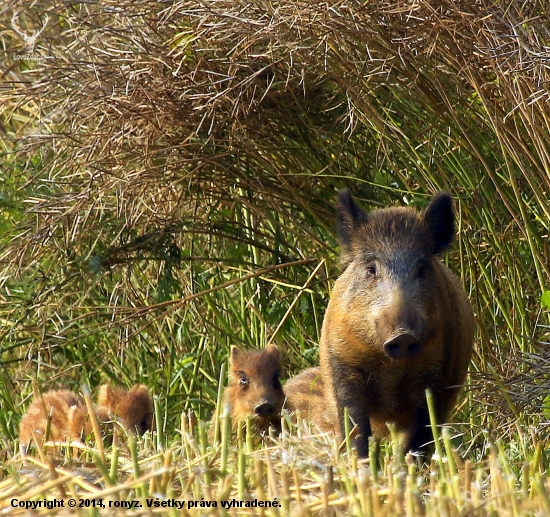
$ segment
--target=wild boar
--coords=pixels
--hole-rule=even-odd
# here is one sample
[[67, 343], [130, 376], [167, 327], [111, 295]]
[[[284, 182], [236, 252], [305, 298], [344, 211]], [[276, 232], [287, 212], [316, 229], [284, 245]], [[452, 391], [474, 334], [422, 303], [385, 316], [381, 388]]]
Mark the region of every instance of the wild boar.
[[230, 381], [224, 392], [222, 405], [228, 407], [234, 426], [252, 416], [259, 434], [266, 433], [271, 425], [279, 433], [281, 429], [281, 411], [284, 401], [284, 395], [281, 384], [280, 379], [282, 369], [279, 351], [275, 345], [270, 345], [262, 350], [242, 350], [235, 346], [231, 346], [230, 365]]
[[360, 457], [368, 456], [368, 438], [373, 434], [379, 436], [387, 432], [386, 422], [393, 423], [406, 437], [406, 449], [420, 451], [432, 439], [425, 393], [428, 388], [434, 393], [437, 423], [443, 423], [456, 401], [460, 386], [464, 382], [472, 352], [474, 332], [474, 317], [469, 301], [459, 281], [437, 257], [451, 246], [455, 233], [454, 214], [450, 194], [438, 193], [422, 213], [410, 208], [389, 208], [365, 213], [355, 203], [348, 191], [342, 191], [339, 196], [338, 227], [343, 272], [335, 283], [323, 323], [320, 353], [322, 374], [332, 419], [342, 435], [344, 431], [344, 408], [348, 409], [351, 419], [359, 427], [359, 435], [355, 442]]

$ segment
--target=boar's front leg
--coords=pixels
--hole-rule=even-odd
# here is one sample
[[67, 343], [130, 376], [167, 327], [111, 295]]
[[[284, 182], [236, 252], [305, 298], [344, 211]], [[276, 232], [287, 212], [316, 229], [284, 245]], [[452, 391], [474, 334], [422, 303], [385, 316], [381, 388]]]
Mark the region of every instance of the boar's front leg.
[[422, 456], [426, 455], [433, 445], [433, 436], [430, 423], [428, 408], [425, 406], [420, 406], [416, 410], [414, 426], [409, 433], [408, 440], [405, 451], [406, 452], [412, 451], [418, 453]]
[[365, 374], [362, 370], [348, 366], [333, 358], [330, 364], [332, 372], [333, 388], [337, 410], [339, 427], [342, 438], [345, 438], [345, 408], [347, 408], [349, 416], [353, 424], [357, 425], [359, 429], [359, 435], [354, 441], [359, 457], [368, 457], [369, 449], [369, 437], [372, 435], [369, 414], [369, 402], [367, 398], [368, 388], [365, 378]]

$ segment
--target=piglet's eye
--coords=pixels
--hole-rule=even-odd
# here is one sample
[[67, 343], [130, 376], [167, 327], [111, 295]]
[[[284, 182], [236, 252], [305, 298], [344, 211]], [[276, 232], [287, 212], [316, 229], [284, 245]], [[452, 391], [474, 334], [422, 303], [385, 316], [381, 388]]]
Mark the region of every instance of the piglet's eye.
[[248, 378], [244, 375], [241, 375], [239, 378], [239, 385], [243, 386], [248, 386], [249, 382]]
[[376, 276], [377, 274], [377, 269], [375, 264], [373, 263], [366, 265], [366, 270], [368, 275], [372, 276]]

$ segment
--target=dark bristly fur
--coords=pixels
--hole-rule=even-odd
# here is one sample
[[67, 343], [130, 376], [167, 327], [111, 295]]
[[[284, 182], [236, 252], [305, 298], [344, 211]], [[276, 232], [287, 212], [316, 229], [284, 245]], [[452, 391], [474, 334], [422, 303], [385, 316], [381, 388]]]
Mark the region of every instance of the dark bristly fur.
[[464, 381], [472, 352], [474, 321], [470, 304], [458, 280], [436, 256], [449, 248], [455, 233], [451, 196], [446, 193], [437, 194], [423, 213], [408, 208], [391, 208], [365, 213], [360, 210], [347, 192], [342, 192], [338, 210], [338, 228], [344, 271], [335, 284], [324, 320], [321, 341], [321, 368], [331, 415], [336, 427], [343, 433], [343, 417], [346, 406], [353, 421], [360, 428], [356, 446], [361, 457], [368, 455], [368, 437], [372, 434], [381, 435], [387, 432], [386, 423], [391, 422], [406, 435], [407, 449], [423, 450], [426, 443], [432, 441], [425, 395], [426, 388], [432, 390], [435, 398], [438, 423], [442, 423], [455, 403], [459, 388]]

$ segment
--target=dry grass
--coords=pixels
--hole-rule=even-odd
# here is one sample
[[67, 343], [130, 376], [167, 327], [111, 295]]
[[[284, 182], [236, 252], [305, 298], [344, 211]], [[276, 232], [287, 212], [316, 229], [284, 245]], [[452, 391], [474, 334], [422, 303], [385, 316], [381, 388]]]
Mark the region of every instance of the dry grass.
[[[376, 458], [374, 454], [369, 461], [358, 461], [355, 455], [348, 456], [330, 436], [312, 433], [306, 425], [287, 422], [287, 427], [280, 438], [268, 437], [260, 446], [251, 435], [239, 432], [238, 436], [225, 434], [221, 443], [208, 445], [204, 426], [196, 426], [193, 419], [182, 417], [180, 435], [168, 448], [160, 447], [148, 436], [137, 451], [135, 447], [108, 450], [103, 464], [93, 448], [87, 448], [80, 461], [57, 459], [41, 460], [34, 457], [26, 460], [16, 457], [8, 464], [13, 476], [3, 482], [0, 509], [11, 515], [28, 515], [22, 507], [13, 508], [12, 503], [63, 500], [66, 508], [70, 499], [102, 506], [76, 509], [74, 515], [259, 515], [404, 516], [521, 516], [544, 515], [550, 511], [549, 496], [550, 484], [540, 473], [543, 464], [540, 455], [518, 464], [509, 461], [510, 452], [501, 444], [488, 444], [482, 460], [462, 460], [451, 445], [449, 429], [443, 429], [442, 452], [427, 465], [419, 467], [414, 458], [404, 456], [389, 446]], [[277, 506], [266, 508], [245, 507], [255, 501], [265, 501]], [[40, 515], [57, 515], [60, 509], [40, 509]], [[119, 509], [126, 502], [139, 506]], [[173, 506], [160, 507], [162, 501]], [[183, 505], [182, 509], [174, 509], [175, 504]]]

